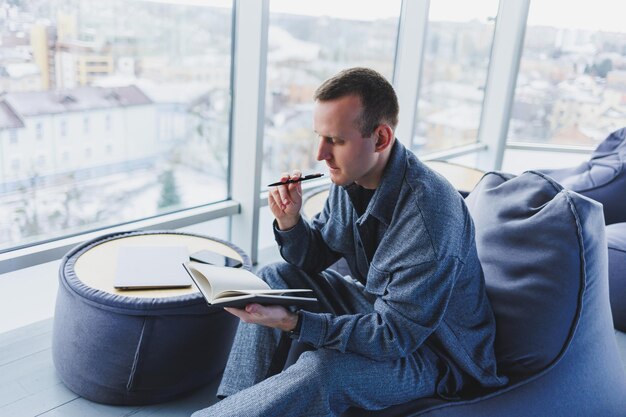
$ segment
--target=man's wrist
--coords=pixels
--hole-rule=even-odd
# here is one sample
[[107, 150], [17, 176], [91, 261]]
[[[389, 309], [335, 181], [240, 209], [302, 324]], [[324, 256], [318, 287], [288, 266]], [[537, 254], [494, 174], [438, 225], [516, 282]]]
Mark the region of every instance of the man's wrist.
[[296, 313], [294, 313], [294, 317], [295, 323], [288, 332], [289, 336], [293, 338], [297, 338], [300, 334], [300, 332], [302, 324], [301, 315], [299, 311]]
[[278, 228], [281, 231], [286, 231], [293, 228], [294, 227], [299, 223], [300, 219], [300, 215], [298, 214], [295, 218], [287, 220], [285, 219], [276, 219]]

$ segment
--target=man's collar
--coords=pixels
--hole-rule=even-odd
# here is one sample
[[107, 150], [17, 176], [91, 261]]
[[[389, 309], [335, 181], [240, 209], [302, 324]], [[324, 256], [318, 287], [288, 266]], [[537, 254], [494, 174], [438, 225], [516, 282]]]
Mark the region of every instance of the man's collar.
[[365, 212], [357, 222], [362, 225], [367, 219], [369, 215], [371, 215], [387, 226], [390, 224], [406, 170], [406, 148], [395, 138], [389, 158], [385, 167], [379, 184]]

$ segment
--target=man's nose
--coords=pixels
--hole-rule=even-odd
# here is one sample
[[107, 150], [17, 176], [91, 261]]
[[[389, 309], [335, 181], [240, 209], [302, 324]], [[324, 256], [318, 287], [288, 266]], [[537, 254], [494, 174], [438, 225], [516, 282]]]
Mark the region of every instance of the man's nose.
[[328, 146], [325, 141], [324, 138], [320, 138], [318, 147], [317, 158], [315, 158], [319, 161], [330, 159], [330, 153], [328, 147]]

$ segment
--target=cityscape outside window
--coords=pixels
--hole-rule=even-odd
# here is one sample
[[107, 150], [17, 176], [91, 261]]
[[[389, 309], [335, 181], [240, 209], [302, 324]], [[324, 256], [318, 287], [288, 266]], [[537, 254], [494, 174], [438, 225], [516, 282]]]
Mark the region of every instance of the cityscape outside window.
[[[212, 0], [205, 3], [152, 0], [56, 0], [0, 0], [0, 251], [21, 245], [221, 200], [227, 197], [232, 5], [231, 0]], [[532, 1], [508, 134], [508, 140], [565, 145], [595, 146], [611, 131], [626, 125], [626, 30], [608, 0], [573, 4], [564, 0]], [[282, 172], [298, 168], [307, 172], [325, 169], [315, 159], [317, 143], [311, 120], [313, 90], [325, 79], [343, 68], [358, 65], [373, 67], [391, 80], [401, 2], [320, 0], [316, 2], [270, 1], [263, 184], [271, 182]], [[471, 8], [460, 0], [431, 0], [415, 132], [410, 141], [418, 155], [475, 142], [478, 134], [498, 0], [471, 1]], [[83, 145], [91, 143], [88, 159]]]
[[594, 147], [612, 131], [626, 126], [626, 31], [621, 13], [615, 13], [615, 3], [607, 0], [598, 0], [591, 2], [569, 2], [561, 0], [531, 1], [523, 51], [521, 59], [508, 135], [510, 141]]
[[[301, 169], [304, 173], [327, 172], [326, 164], [316, 161], [318, 139], [313, 131], [313, 92], [324, 80], [342, 69], [355, 66], [367, 66], [375, 69], [392, 82], [394, 61], [401, 5], [401, 0], [392, 0], [385, 2], [373, 0], [321, 0], [315, 1], [271, 0], [268, 39], [267, 76], [262, 177], [262, 185], [274, 182], [281, 173]], [[259, 249], [275, 248], [272, 226], [272, 215], [267, 206], [260, 209]]]
[[393, 68], [401, 4], [400, 0], [382, 2], [375, 0], [345, 0], [340, 2], [326, 0], [299, 2], [288, 0], [271, 0], [268, 37], [267, 78], [265, 107], [264, 144], [262, 184], [274, 182], [281, 173], [299, 169], [306, 173], [316, 171], [325, 172], [325, 164], [316, 162], [317, 140], [312, 126], [313, 92], [325, 79], [343, 69], [355, 66], [367, 66], [376, 70], [392, 81]]
[[452, 148], [477, 142], [491, 50], [494, 36], [494, 23], [498, 10], [498, 0], [478, 0], [469, 2], [462, 0], [431, 0], [429, 10], [429, 21], [427, 29], [415, 131], [411, 148], [419, 155]]
[[17, 246], [144, 218], [165, 212], [219, 201], [227, 198], [232, 27], [232, 0], [214, 0], [202, 2], [111, 0], [0, 0], [0, 252]]
[[8, 133], [9, 137], [9, 143], [12, 145], [16, 145], [18, 142], [18, 133], [16, 129], [10, 129]]

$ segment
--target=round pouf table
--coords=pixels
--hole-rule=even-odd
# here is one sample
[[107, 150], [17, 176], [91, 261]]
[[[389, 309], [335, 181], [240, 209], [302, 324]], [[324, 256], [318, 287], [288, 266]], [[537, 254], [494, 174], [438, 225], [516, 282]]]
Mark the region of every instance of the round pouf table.
[[109, 234], [85, 243], [71, 250], [62, 260], [59, 272], [59, 284], [54, 321], [52, 344], [53, 361], [60, 378], [69, 389], [89, 400], [106, 404], [129, 405], [143, 405], [167, 401], [212, 382], [223, 371], [231, 346], [238, 320], [220, 308], [209, 307], [194, 285], [188, 288], [121, 291], [113, 287], [118, 251], [125, 246], [186, 246], [190, 253], [205, 249], [241, 260], [246, 270], [251, 268], [250, 258], [233, 244], [219, 239], [186, 233], [166, 231]]

